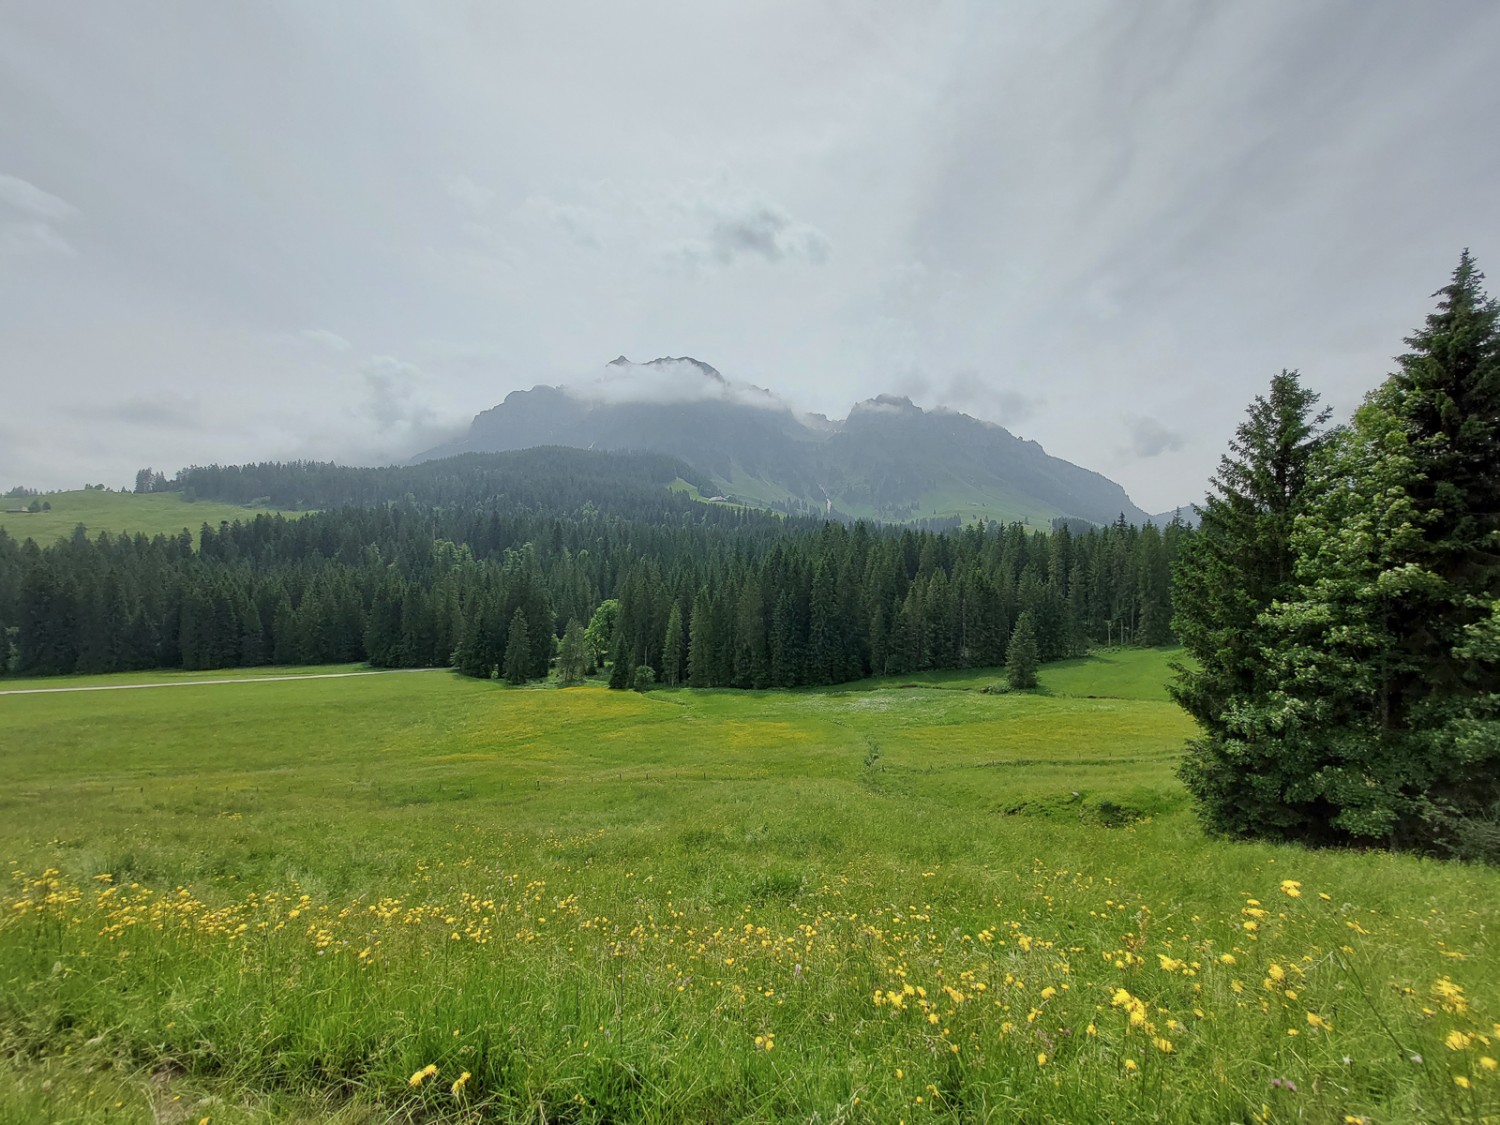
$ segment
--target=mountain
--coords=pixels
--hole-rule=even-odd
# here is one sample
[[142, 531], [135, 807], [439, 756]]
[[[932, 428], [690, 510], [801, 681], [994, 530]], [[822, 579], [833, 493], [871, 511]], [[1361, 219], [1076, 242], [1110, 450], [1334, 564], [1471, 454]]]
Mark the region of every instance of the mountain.
[[798, 413], [770, 391], [729, 381], [712, 366], [690, 357], [667, 357], [636, 365], [622, 356], [608, 364], [601, 379], [575, 386], [540, 386], [510, 393], [502, 403], [475, 416], [466, 437], [420, 454], [414, 461], [548, 445], [660, 452], [680, 459], [709, 479], [721, 498], [793, 512], [828, 513], [894, 522], [928, 518], [975, 518], [1042, 523], [1061, 516], [1108, 524], [1122, 514], [1133, 523], [1149, 519], [1116, 482], [1047, 453], [1038, 443], [1018, 438], [1003, 427], [946, 409], [923, 410], [904, 397], [884, 395], [856, 404], [844, 421]]

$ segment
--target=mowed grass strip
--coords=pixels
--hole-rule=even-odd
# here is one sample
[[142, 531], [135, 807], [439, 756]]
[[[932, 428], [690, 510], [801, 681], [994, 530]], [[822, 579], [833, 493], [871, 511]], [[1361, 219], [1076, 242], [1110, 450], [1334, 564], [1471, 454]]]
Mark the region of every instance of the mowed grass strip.
[[671, 1121], [1473, 1121], [1500, 1113], [1499, 872], [1370, 853], [1322, 853], [1204, 839], [1172, 774], [1188, 725], [1159, 689], [1171, 652], [1117, 652], [1045, 670], [1039, 694], [981, 694], [996, 670], [919, 688], [872, 681], [859, 690], [771, 693], [514, 688], [437, 674], [0, 698], [0, 853], [12, 875], [0, 922], [0, 1119], [100, 1122]]

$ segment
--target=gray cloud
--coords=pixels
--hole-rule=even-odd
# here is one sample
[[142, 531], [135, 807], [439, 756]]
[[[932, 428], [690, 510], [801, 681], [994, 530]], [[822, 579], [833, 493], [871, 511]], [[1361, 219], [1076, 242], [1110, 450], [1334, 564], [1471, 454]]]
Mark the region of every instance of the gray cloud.
[[24, 220], [9, 222], [0, 222], [0, 256], [24, 256], [34, 254], [58, 254], [66, 256], [76, 256], [76, 249], [50, 224], [37, 220]]
[[542, 195], [534, 195], [527, 199], [527, 206], [534, 210], [573, 243], [585, 249], [601, 250], [605, 243], [605, 229], [609, 224], [604, 215], [594, 208], [570, 203], [561, 203]]
[[[612, 355], [694, 355], [803, 409], [843, 417], [851, 404], [888, 390], [1013, 426], [1058, 455], [1116, 477], [1148, 511], [1197, 498], [1248, 401], [1283, 367], [1297, 367], [1337, 410], [1347, 410], [1385, 374], [1466, 244], [1500, 278], [1500, 147], [1474, 143], [1500, 114], [1500, 6], [1453, 0], [1206, 5], [1184, 12], [1095, 1], [1001, 5], [975, 0], [867, 4], [853, 20], [846, 2], [677, 6], [652, 0], [450, 10], [410, 0], [372, 6], [353, 24], [312, 6], [176, 6], [144, 0], [76, 15], [65, 5], [0, 6], [0, 90], [26, 112], [0, 113], [0, 370], [24, 372], [29, 393], [6, 400], [14, 435], [0, 445], [0, 478], [39, 484], [128, 479], [139, 465], [286, 457], [388, 459], [523, 386], [598, 378], [595, 366]], [[167, 431], [149, 417], [79, 420], [75, 402], [200, 400], [204, 426]], [[685, 77], [687, 59], [712, 59], [711, 80]], [[361, 370], [372, 353], [417, 371]], [[1168, 439], [1120, 421], [1157, 418]]]
[[350, 341], [334, 332], [323, 329], [304, 329], [298, 334], [304, 339], [334, 353], [346, 353], [352, 350], [353, 345]]
[[712, 185], [705, 185], [691, 207], [696, 223], [702, 227], [702, 233], [668, 246], [667, 254], [693, 264], [711, 263], [722, 267], [731, 265], [743, 258], [756, 258], [769, 263], [798, 262], [814, 265], [825, 265], [832, 253], [832, 242], [826, 234], [810, 224], [796, 220], [781, 207], [755, 194], [736, 191], [723, 179]]
[[733, 381], [707, 371], [688, 358], [665, 358], [643, 363], [610, 363], [601, 375], [586, 375], [566, 380], [559, 385], [569, 396], [582, 401], [600, 403], [650, 403], [727, 402], [763, 409], [784, 411], [792, 409], [784, 399], [761, 388]]
[[1147, 417], [1135, 417], [1127, 420], [1127, 432], [1129, 439], [1127, 451], [1138, 458], [1154, 458], [1166, 453], [1175, 452], [1183, 448], [1186, 440], [1183, 435], [1164, 426], [1158, 420]]
[[1010, 390], [999, 390], [991, 393], [990, 398], [995, 407], [994, 420], [1008, 426], [1021, 424], [1036, 416], [1046, 404], [1045, 399]]
[[0, 173], [0, 204], [42, 220], [51, 221], [66, 220], [76, 214], [76, 209], [65, 201], [16, 176]]
[[932, 376], [919, 371], [909, 371], [898, 377], [892, 385], [898, 392], [934, 408], [945, 408], [963, 411], [983, 420], [1010, 427], [1021, 424], [1038, 415], [1046, 407], [1046, 399], [1002, 384], [998, 378], [988, 377], [976, 370], [966, 370], [944, 376]]
[[0, 173], [0, 256], [21, 256], [35, 254], [59, 254], [72, 257], [77, 252], [57, 229], [57, 225], [74, 217], [78, 211], [67, 202], [16, 176]]
[[426, 380], [420, 368], [389, 356], [373, 356], [362, 364], [360, 368], [367, 393], [363, 408], [382, 434], [401, 427], [420, 428], [430, 424], [434, 415], [432, 407], [420, 398], [421, 385]]
[[80, 404], [74, 408], [81, 417], [148, 430], [199, 430], [211, 424], [218, 428], [220, 423], [208, 417], [198, 398], [161, 398], [133, 396], [105, 403]]

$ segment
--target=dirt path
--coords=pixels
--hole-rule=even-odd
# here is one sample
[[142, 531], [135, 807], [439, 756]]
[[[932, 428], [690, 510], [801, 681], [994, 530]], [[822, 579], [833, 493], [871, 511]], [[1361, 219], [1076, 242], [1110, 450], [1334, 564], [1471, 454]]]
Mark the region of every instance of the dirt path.
[[336, 673], [326, 673], [302, 675], [285, 675], [197, 680], [183, 680], [136, 684], [119, 684], [84, 686], [0, 690], [0, 696], [79, 692], [88, 692], [176, 687], [316, 680], [424, 672], [443, 671], [437, 668], [420, 668], [416, 669], [394, 669]]

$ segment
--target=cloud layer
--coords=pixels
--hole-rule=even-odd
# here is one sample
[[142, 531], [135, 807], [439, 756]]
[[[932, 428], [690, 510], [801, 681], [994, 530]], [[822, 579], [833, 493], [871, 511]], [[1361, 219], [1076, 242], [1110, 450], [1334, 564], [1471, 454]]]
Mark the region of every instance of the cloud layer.
[[1143, 508], [1161, 510], [1198, 497], [1244, 407], [1282, 367], [1295, 367], [1343, 413], [1383, 376], [1465, 245], [1500, 279], [1500, 146], [1484, 143], [1500, 113], [1500, 7], [1446, 0], [1416, 7], [1398, 0], [1277, 1], [1169, 11], [1090, 0], [1078, 4], [789, 0], [724, 5], [440, 6], [393, 0], [350, 21], [314, 6], [186, 8], [147, 0], [77, 15], [61, 5], [10, 5], [0, 12], [0, 362], [8, 380], [0, 484], [128, 483], [136, 467], [275, 457], [402, 458], [518, 387], [594, 380], [608, 356], [696, 356], [803, 409], [839, 415], [884, 391], [990, 418], [1123, 483]]

